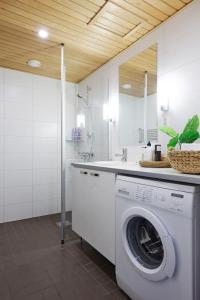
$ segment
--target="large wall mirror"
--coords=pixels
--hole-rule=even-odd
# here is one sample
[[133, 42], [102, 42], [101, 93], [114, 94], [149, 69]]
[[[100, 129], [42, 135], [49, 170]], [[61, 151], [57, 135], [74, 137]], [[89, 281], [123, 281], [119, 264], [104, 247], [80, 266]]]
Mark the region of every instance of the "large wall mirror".
[[138, 55], [121, 65], [119, 69], [119, 140], [120, 146], [128, 146], [144, 144], [150, 141], [152, 142], [157, 140], [158, 129], [157, 126], [157, 44], [155, 44]]

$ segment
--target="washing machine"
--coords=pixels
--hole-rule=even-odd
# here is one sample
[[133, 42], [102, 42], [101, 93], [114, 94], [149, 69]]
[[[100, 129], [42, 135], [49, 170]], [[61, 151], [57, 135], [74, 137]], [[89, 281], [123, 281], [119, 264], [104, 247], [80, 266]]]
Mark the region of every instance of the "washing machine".
[[137, 300], [200, 300], [200, 191], [199, 186], [194, 186], [187, 184], [182, 184], [124, 176], [118, 176], [116, 182], [116, 276], [119, 287], [132, 299]]

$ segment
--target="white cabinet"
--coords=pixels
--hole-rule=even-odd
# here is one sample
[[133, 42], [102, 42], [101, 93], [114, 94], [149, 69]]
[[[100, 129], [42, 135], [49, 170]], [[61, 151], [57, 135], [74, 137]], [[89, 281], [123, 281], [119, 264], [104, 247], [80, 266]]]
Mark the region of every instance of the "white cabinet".
[[82, 169], [74, 167], [73, 170], [73, 177], [72, 184], [73, 182], [72, 219], [72, 229], [76, 232], [85, 240], [89, 243], [108, 259], [113, 263], [115, 263], [115, 196], [115, 174], [111, 173], [87, 169]]

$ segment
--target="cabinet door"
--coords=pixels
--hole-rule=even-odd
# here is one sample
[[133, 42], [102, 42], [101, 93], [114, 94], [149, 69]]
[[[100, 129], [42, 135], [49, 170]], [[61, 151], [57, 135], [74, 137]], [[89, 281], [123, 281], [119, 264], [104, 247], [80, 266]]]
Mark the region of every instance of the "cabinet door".
[[88, 170], [84, 169], [77, 168], [73, 168], [72, 173], [72, 229], [78, 234], [82, 237], [85, 238], [86, 227], [85, 222], [86, 224], [85, 217], [85, 206], [88, 200], [89, 184], [89, 174]]
[[76, 232], [108, 259], [113, 263], [115, 263], [115, 196], [115, 174], [99, 171], [74, 168], [73, 173], [73, 190], [72, 213], [72, 229]]
[[88, 242], [102, 254], [113, 263], [115, 263], [115, 196], [115, 174], [111, 173], [96, 171], [92, 170], [89, 171], [90, 185], [89, 195], [90, 205], [88, 205], [88, 218], [87, 216], [88, 223], [87, 230]]

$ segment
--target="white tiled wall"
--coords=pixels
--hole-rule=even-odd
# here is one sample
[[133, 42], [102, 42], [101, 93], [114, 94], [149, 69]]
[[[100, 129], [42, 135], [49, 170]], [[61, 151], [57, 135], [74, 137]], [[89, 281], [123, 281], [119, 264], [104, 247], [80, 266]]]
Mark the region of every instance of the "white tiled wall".
[[4, 222], [54, 213], [59, 212], [60, 202], [60, 154], [59, 127], [60, 123], [59, 118], [59, 113], [60, 91], [59, 81], [18, 71], [0, 68], [0, 222]]

